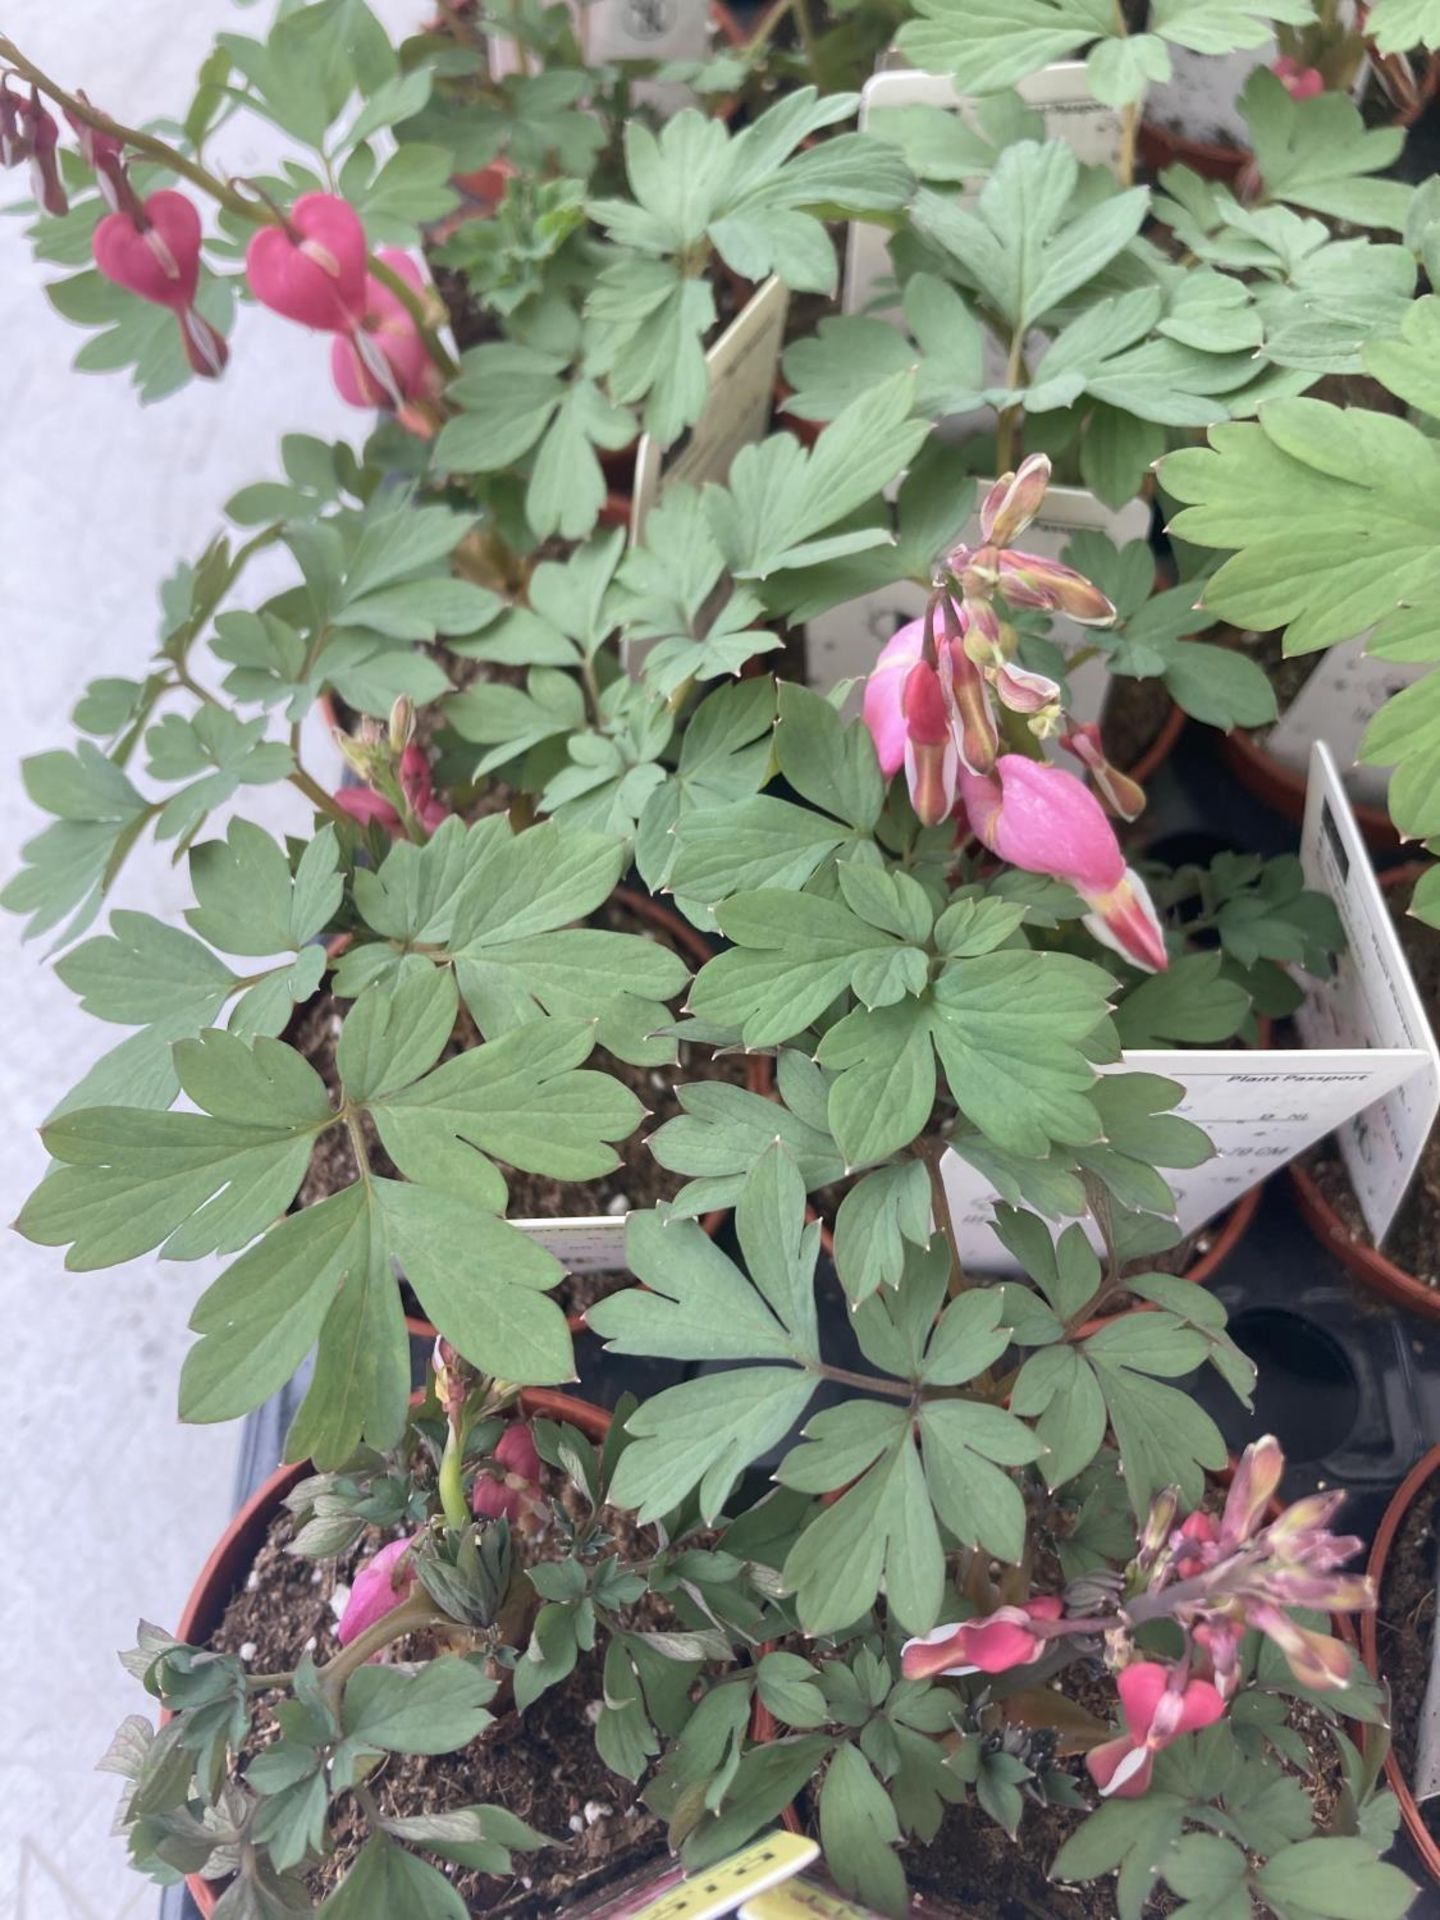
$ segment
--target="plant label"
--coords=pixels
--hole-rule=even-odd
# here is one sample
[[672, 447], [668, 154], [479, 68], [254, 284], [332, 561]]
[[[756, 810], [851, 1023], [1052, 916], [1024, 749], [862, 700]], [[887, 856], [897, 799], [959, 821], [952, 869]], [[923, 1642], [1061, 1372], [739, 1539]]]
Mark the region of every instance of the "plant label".
[[663, 453], [648, 433], [641, 438], [637, 450], [630, 532], [632, 542], [641, 539], [646, 514], [668, 485], [680, 483], [698, 487], [709, 481], [724, 482], [736, 453], [764, 435], [769, 422], [790, 294], [780, 280], [773, 276], [763, 284], [706, 353], [709, 393], [701, 415], [682, 439]]
[[1405, 1195], [1440, 1108], [1440, 1052], [1383, 893], [1378, 884], [1329, 747], [1319, 741], [1314, 745], [1301, 852], [1308, 884], [1331, 894], [1344, 925], [1347, 944], [1332, 981], [1313, 982], [1296, 1020], [1311, 1049], [1363, 1049], [1367, 1060], [1389, 1054], [1416, 1062], [1404, 1077], [1345, 1118], [1338, 1128], [1339, 1145], [1377, 1248]]
[[[1083, 164], [1117, 168], [1122, 144], [1122, 120], [1119, 110], [1096, 101], [1088, 87], [1083, 61], [1059, 62], [1021, 80], [1016, 90], [1022, 99], [1044, 117], [1046, 139], [1066, 141]], [[976, 100], [958, 93], [950, 78], [891, 64], [903, 58], [892, 52], [862, 88], [858, 127], [865, 131], [875, 110], [925, 104], [958, 114], [974, 128]], [[851, 222], [847, 242], [842, 311], [849, 314], [870, 310], [880, 287], [892, 277], [885, 229], [870, 222]], [[963, 204], [979, 193], [979, 180], [974, 188], [957, 188], [956, 197]], [[1003, 377], [1004, 355], [994, 375], [997, 382]]]
[[749, 1899], [790, 1879], [819, 1857], [819, 1847], [813, 1840], [779, 1829], [704, 1871], [688, 1876], [670, 1867], [659, 1867], [619, 1897], [580, 1907], [572, 1920], [715, 1920], [734, 1913]]
[[850, 1901], [801, 1877], [746, 1902], [739, 1911], [739, 1920], [881, 1920], [874, 1910]]
[[[569, 7], [585, 65], [638, 60], [661, 62], [702, 59], [710, 45], [711, 29], [708, 0], [569, 0]], [[634, 96], [670, 114], [691, 100], [689, 89], [675, 83], [641, 79], [633, 87]], [[492, 73], [498, 78], [521, 71], [516, 52], [516, 42], [505, 34], [487, 35]]]
[[1395, 662], [1370, 656], [1365, 651], [1367, 636], [1361, 635], [1321, 654], [1307, 682], [1263, 740], [1265, 748], [1278, 761], [1295, 771], [1305, 771], [1313, 742], [1324, 739], [1341, 768], [1351, 800], [1384, 806], [1389, 780], [1388, 769], [1358, 764], [1361, 740], [1374, 714], [1391, 698], [1424, 674], [1425, 665]]
[[[1296, 1049], [1127, 1049], [1116, 1070], [1156, 1074], [1181, 1085], [1185, 1094], [1175, 1111], [1208, 1133], [1215, 1155], [1196, 1169], [1167, 1171], [1182, 1235], [1194, 1232], [1327, 1133], [1336, 1129], [1376, 1240], [1394, 1215], [1440, 1105], [1440, 1058], [1333, 759], [1322, 742], [1312, 754], [1304, 858], [1307, 883], [1333, 897], [1350, 943], [1333, 983], [1301, 978], [1308, 997], [1296, 1020], [1308, 1044]], [[984, 1176], [953, 1152], [941, 1163], [963, 1258], [981, 1271], [1012, 1271], [1015, 1265], [989, 1225], [997, 1190]]]
[[[823, 693], [845, 678], [868, 674], [881, 648], [902, 625], [923, 615], [929, 588], [908, 579], [870, 592], [807, 621], [807, 675], [810, 685]], [[1019, 543], [1046, 558], [1057, 560], [1078, 530], [1102, 531], [1118, 546], [1147, 536], [1150, 522], [1149, 506], [1137, 499], [1118, 510], [1108, 508], [1085, 489], [1051, 486], [1041, 513], [1026, 530]], [[1079, 720], [1097, 719], [1109, 680], [1101, 658], [1082, 665], [1071, 678], [1072, 711]], [[1051, 629], [1058, 644], [1067, 651], [1086, 644], [1085, 630], [1060, 617]], [[978, 515], [972, 514], [960, 537], [971, 542], [979, 540]], [[860, 691], [852, 690], [845, 712], [847, 718], [859, 717]], [[983, 478], [976, 483], [976, 505], [991, 483]]]
[[569, 1273], [576, 1274], [626, 1270], [625, 1245], [626, 1215], [577, 1216], [568, 1218], [519, 1219], [512, 1223], [563, 1264]]

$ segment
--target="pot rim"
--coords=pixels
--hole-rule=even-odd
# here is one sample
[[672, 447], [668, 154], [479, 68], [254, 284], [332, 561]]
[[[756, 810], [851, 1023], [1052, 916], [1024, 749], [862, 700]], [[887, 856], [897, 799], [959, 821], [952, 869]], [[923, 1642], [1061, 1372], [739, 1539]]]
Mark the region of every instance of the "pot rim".
[[[1223, 733], [1218, 744], [1221, 757], [1247, 791], [1294, 824], [1303, 822], [1307, 789], [1306, 775], [1280, 763], [1260, 742], [1253, 730], [1237, 727]], [[1352, 802], [1352, 811], [1371, 852], [1392, 853], [1402, 844], [1386, 810], [1370, 802]]]
[[[1376, 1590], [1377, 1608], [1361, 1617], [1360, 1642], [1363, 1659], [1377, 1678], [1382, 1678], [1378, 1657], [1378, 1602], [1384, 1573], [1397, 1532], [1422, 1489], [1440, 1469], [1440, 1444], [1427, 1450], [1411, 1468], [1386, 1507], [1367, 1562], [1367, 1572]], [[1427, 1828], [1392, 1744], [1386, 1753], [1383, 1767], [1401, 1810], [1402, 1820], [1412, 1843], [1431, 1879], [1440, 1883], [1440, 1846]]]
[[[313, 1471], [310, 1461], [282, 1463], [260, 1485], [230, 1519], [195, 1580], [176, 1629], [176, 1638], [190, 1643], [197, 1633], [209, 1634], [253, 1559], [275, 1510], [296, 1485]], [[558, 1389], [531, 1387], [521, 1389], [520, 1406], [525, 1413], [567, 1420], [595, 1441], [603, 1440], [611, 1424], [611, 1411]], [[223, 1883], [208, 1881], [198, 1874], [186, 1874], [185, 1885], [204, 1920], [214, 1915]]]

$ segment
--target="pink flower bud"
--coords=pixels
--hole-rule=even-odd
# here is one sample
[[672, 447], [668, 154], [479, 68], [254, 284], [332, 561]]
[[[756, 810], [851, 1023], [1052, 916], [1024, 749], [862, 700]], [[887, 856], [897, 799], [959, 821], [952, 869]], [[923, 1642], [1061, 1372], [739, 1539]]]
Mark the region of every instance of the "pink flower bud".
[[415, 1582], [414, 1560], [410, 1556], [411, 1540], [397, 1540], [382, 1548], [357, 1571], [345, 1609], [338, 1624], [337, 1636], [342, 1646], [348, 1645], [407, 1598]]
[[904, 692], [911, 668], [920, 660], [924, 644], [924, 619], [918, 619], [901, 626], [883, 648], [874, 667], [866, 679], [863, 697], [863, 719], [873, 741], [882, 773], [891, 780], [904, 764], [908, 737], [904, 708]]
[[1315, 97], [1325, 91], [1325, 82], [1322, 74], [1317, 68], [1304, 66], [1299, 59], [1289, 55], [1281, 55], [1271, 63], [1271, 70], [1294, 100], [1303, 100]]
[[1012, 662], [995, 668], [989, 677], [1003, 705], [1012, 711], [1031, 715], [1059, 709], [1060, 689], [1058, 683], [1046, 676], [1023, 668]]
[[1245, 1616], [1249, 1625], [1264, 1633], [1278, 1645], [1297, 1681], [1316, 1690], [1342, 1689], [1349, 1684], [1353, 1663], [1348, 1649], [1334, 1636], [1302, 1627], [1281, 1607], [1261, 1602], [1251, 1602], [1245, 1606]]
[[1017, 471], [1003, 475], [992, 485], [980, 509], [982, 543], [1005, 546], [1029, 525], [1041, 507], [1051, 479], [1051, 462], [1045, 454], [1032, 454], [1024, 460]]
[[31, 192], [44, 213], [61, 217], [69, 211], [68, 198], [59, 174], [57, 150], [58, 144], [58, 125], [54, 118], [40, 103], [38, 92], [32, 89], [29, 114]]
[[902, 699], [907, 738], [905, 761], [909, 791], [916, 814], [922, 825], [933, 828], [948, 817], [956, 801], [955, 758], [951, 742], [950, 718], [938, 672], [928, 661], [920, 660], [908, 671]]
[[517, 1421], [508, 1424], [495, 1449], [494, 1458], [506, 1471], [531, 1481], [539, 1481], [542, 1469], [542, 1463], [535, 1444], [532, 1428], [528, 1422]]
[[1154, 1755], [1184, 1734], [1209, 1726], [1224, 1716], [1225, 1703], [1214, 1683], [1201, 1678], [1185, 1679], [1183, 1669], [1172, 1669], [1154, 1661], [1139, 1661], [1125, 1668], [1116, 1679], [1127, 1733], [1087, 1754], [1085, 1762], [1103, 1797], [1140, 1797], [1150, 1784]]
[[957, 632], [939, 651], [939, 669], [948, 704], [953, 714], [952, 735], [961, 765], [971, 774], [985, 774], [994, 766], [999, 742], [998, 728], [991, 708], [985, 678], [966, 650], [963, 638]]
[[172, 189], [161, 189], [144, 200], [140, 219], [124, 212], [111, 213], [98, 222], [91, 247], [96, 266], [105, 278], [146, 300], [179, 312], [193, 305], [198, 286], [202, 234], [199, 212], [188, 198]]
[[339, 195], [312, 192], [297, 199], [284, 226], [266, 226], [253, 235], [246, 253], [246, 273], [252, 292], [264, 305], [298, 323], [319, 331], [343, 332], [363, 321], [367, 299], [367, 248], [363, 225], [355, 209]]
[[1104, 804], [1111, 812], [1128, 821], [1136, 819], [1145, 808], [1147, 796], [1139, 783], [1113, 766], [1106, 756], [1098, 726], [1088, 722], [1074, 726], [1061, 737], [1061, 745], [1085, 765]]
[[1077, 570], [1038, 555], [1006, 549], [998, 555], [997, 576], [999, 592], [1013, 605], [1063, 613], [1080, 625], [1105, 625], [1114, 620], [1117, 611], [1107, 597]]
[[472, 1490], [471, 1508], [477, 1518], [492, 1520], [503, 1518], [512, 1524], [520, 1517], [523, 1496], [521, 1491], [488, 1474], [482, 1473], [476, 1477]]
[[1284, 1456], [1276, 1437], [1267, 1435], [1247, 1447], [1238, 1464], [1227, 1495], [1222, 1522], [1222, 1535], [1229, 1552], [1249, 1540], [1262, 1524], [1266, 1510], [1276, 1495], [1285, 1467]]
[[902, 1674], [908, 1679], [981, 1672], [996, 1674], [1036, 1661], [1048, 1636], [1036, 1630], [1038, 1623], [1059, 1621], [1064, 1605], [1058, 1597], [1041, 1596], [1020, 1607], [1001, 1607], [989, 1615], [954, 1625], [942, 1626], [906, 1642], [902, 1650]]

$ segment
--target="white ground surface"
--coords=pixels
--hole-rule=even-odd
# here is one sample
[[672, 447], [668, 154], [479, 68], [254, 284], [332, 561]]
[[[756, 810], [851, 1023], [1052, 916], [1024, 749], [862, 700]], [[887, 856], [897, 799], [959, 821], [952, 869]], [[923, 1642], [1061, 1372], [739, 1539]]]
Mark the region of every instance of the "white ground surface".
[[[236, 1436], [230, 1428], [180, 1428], [173, 1413], [190, 1303], [208, 1273], [145, 1259], [112, 1273], [66, 1276], [59, 1255], [7, 1235], [0, 1247], [0, 1541], [0, 1914], [20, 1920], [112, 1920], [155, 1913], [158, 1894], [130, 1873], [109, 1830], [117, 1781], [91, 1771], [115, 1724], [145, 1701], [113, 1659], [142, 1615], [170, 1624], [227, 1513]], [[16, 220], [0, 222], [0, 629], [4, 646], [0, 708], [0, 873], [13, 873], [21, 844], [43, 824], [20, 788], [18, 758], [68, 741], [67, 714], [88, 677], [139, 673], [154, 642], [156, 585], [179, 557], [198, 553], [238, 484], [278, 474], [277, 439], [287, 428], [358, 437], [365, 423], [330, 392], [323, 343], [265, 314], [242, 314], [225, 378], [142, 411], [123, 378], [72, 373], [79, 335], [49, 309]], [[270, 7], [243, 11], [221, 0], [3, 0], [3, 30], [54, 75], [131, 121], [179, 110], [215, 31], [257, 32]], [[6, 988], [0, 1034], [0, 1217], [10, 1220], [44, 1166], [34, 1128], [65, 1087], [121, 1033], [85, 1017], [7, 915], [0, 927]], [[127, 873], [118, 903], [164, 913], [188, 899], [183, 876], [150, 849]], [[231, 171], [244, 173], [271, 157], [265, 129], [251, 126], [223, 154]], [[419, 19], [422, 0], [371, 0], [393, 28]], [[268, 810], [268, 824], [297, 819], [281, 799]], [[15, 198], [19, 175], [0, 176], [0, 202]], [[311, 753], [318, 771], [329, 742]]]

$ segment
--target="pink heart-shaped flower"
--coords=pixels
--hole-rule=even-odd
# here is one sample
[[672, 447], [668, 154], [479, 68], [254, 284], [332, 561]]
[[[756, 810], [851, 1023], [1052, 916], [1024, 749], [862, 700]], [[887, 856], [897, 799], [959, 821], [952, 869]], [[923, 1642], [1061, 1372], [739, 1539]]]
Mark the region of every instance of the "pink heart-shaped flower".
[[264, 305], [298, 323], [320, 331], [345, 332], [358, 321], [365, 305], [367, 248], [363, 226], [354, 208], [340, 196], [313, 192], [298, 199], [290, 213], [288, 227], [268, 226], [255, 233], [246, 252], [246, 273], [252, 292]]
[[91, 246], [96, 267], [105, 278], [146, 300], [179, 312], [193, 304], [198, 286], [202, 232], [199, 212], [183, 194], [164, 188], [150, 195], [142, 205], [146, 223], [142, 228], [128, 213], [113, 212], [98, 222]]

